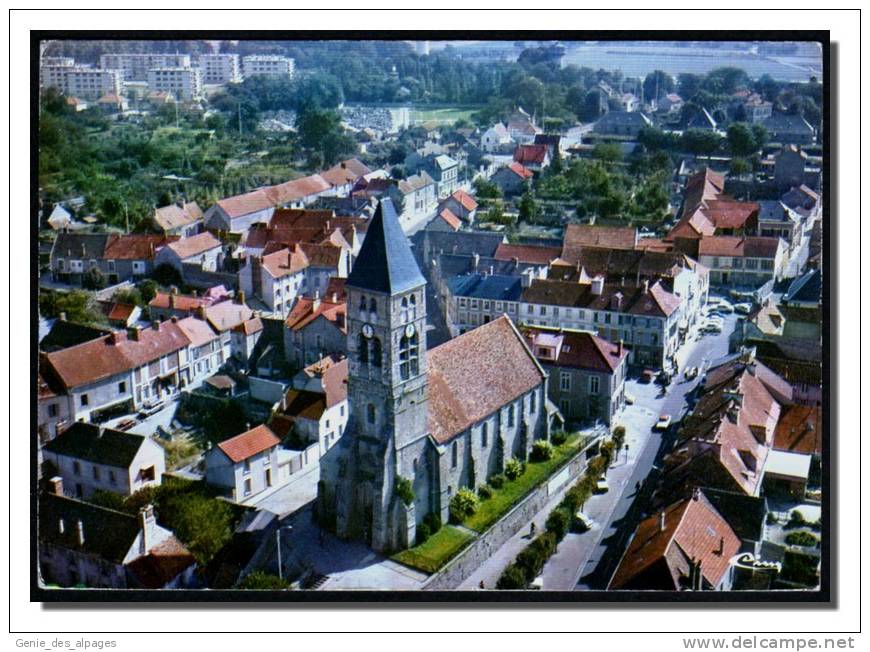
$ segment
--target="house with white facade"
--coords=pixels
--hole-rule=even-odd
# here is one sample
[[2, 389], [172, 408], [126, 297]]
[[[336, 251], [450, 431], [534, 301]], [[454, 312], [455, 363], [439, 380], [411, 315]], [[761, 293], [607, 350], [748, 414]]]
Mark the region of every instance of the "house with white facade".
[[234, 502], [242, 502], [275, 486], [278, 480], [278, 452], [281, 442], [267, 425], [261, 425], [222, 442], [209, 450], [205, 455], [206, 475], [206, 482], [217, 487], [223, 488]]
[[194, 264], [204, 271], [218, 271], [223, 263], [223, 247], [221, 241], [207, 231], [172, 242], [165, 246], [156, 254], [155, 265], [167, 264], [173, 267], [183, 274], [183, 263]]
[[56, 473], [63, 481], [63, 486], [70, 495], [79, 498], [90, 498], [96, 490], [113, 492], [128, 496], [146, 487], [160, 485], [166, 468], [164, 449], [153, 440], [146, 436], [105, 428], [92, 423], [75, 422], [43, 448], [44, 462], [51, 464]]
[[307, 290], [306, 271], [309, 265], [309, 261], [301, 246], [297, 244], [292, 248], [285, 248], [266, 255], [249, 257], [239, 274], [240, 286], [244, 292], [260, 299], [273, 314], [283, 317], [287, 316], [299, 296]]

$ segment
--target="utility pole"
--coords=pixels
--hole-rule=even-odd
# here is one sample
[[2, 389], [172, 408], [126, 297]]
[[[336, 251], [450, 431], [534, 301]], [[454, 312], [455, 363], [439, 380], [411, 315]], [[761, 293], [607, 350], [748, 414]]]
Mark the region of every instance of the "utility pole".
[[241, 109], [241, 105], [239, 101], [238, 108], [238, 126], [239, 134], [241, 137], [242, 133], [242, 128]]
[[128, 202], [124, 201], [125, 221], [125, 234], [129, 234], [130, 231], [129, 226], [129, 216], [127, 203]]

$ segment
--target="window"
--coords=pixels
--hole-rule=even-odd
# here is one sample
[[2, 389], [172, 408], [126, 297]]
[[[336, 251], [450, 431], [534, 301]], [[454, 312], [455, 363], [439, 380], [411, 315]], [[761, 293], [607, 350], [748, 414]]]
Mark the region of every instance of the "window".
[[546, 315], [546, 306], [542, 305], [539, 308], [539, 315], [543, 316]]
[[74, 460], [73, 465], [73, 473], [76, 475], [81, 475], [81, 467], [79, 462]]
[[127, 382], [123, 381], [118, 384], [118, 393], [121, 394], [126, 393], [126, 383]]
[[89, 405], [89, 398], [87, 394], [82, 394], [80, 397], [80, 405], [84, 407]]
[[508, 427], [513, 427], [515, 420], [515, 409], [514, 404], [508, 405]]
[[599, 393], [600, 385], [600, 380], [598, 376], [589, 376], [589, 394], [593, 395], [597, 395]]
[[372, 348], [371, 363], [373, 367], [380, 368], [382, 365], [382, 354], [381, 343], [378, 338], [372, 338]]
[[48, 416], [51, 418], [57, 417], [58, 413], [58, 408], [57, 404], [48, 404]]
[[495, 309], [497, 312], [501, 312], [502, 310], [502, 302], [495, 302]]
[[100, 469], [98, 466], [94, 465], [92, 468], [92, 473], [94, 480], [100, 480], [101, 476]]
[[757, 259], [753, 259], [749, 258], [751, 259], [746, 259], [745, 264], [746, 269], [750, 269], [754, 270], [758, 268], [758, 263]]
[[362, 364], [368, 364], [369, 360], [369, 344], [367, 339], [364, 335], [360, 334], [358, 337], [358, 348], [359, 362]]
[[141, 469], [140, 474], [143, 481], [152, 481], [156, 479], [156, 471], [154, 465]]
[[485, 448], [488, 446], [488, 423], [484, 422], [481, 428], [481, 437], [482, 447]]
[[458, 443], [454, 441], [452, 445], [451, 452], [451, 467], [456, 468], [458, 464]]
[[345, 414], [345, 407], [346, 406], [342, 405], [340, 407], [340, 415], [342, 418]]
[[109, 470], [109, 480], [110, 484], [115, 485], [116, 485], [117, 481], [115, 473], [113, 470]]
[[530, 412], [531, 414], [535, 414], [537, 409], [536, 402], [536, 393], [534, 390], [530, 395]]
[[571, 388], [571, 377], [569, 372], [562, 371], [560, 374], [560, 391], [569, 391]]
[[248, 474], [250, 474], [251, 468], [249, 459], [245, 459], [244, 462], [243, 469], [243, 473], [247, 475]]
[[400, 341], [399, 355], [400, 369], [400, 376], [402, 380], [407, 380], [412, 376], [418, 375], [419, 371], [419, 338], [416, 332], [409, 338], [403, 335]]
[[376, 313], [377, 311], [377, 303], [375, 299], [374, 298], [370, 298], [369, 303], [369, 312], [372, 313]]
[[244, 495], [247, 496], [251, 495], [252, 490], [251, 485], [251, 480], [252, 479], [248, 478], [244, 480]]
[[366, 299], [363, 295], [360, 298], [360, 303], [359, 308], [360, 312], [364, 313], [366, 310]]
[[374, 424], [376, 420], [376, 415], [375, 406], [371, 403], [367, 405], [367, 420], [369, 424]]
[[770, 260], [761, 260], [761, 269], [766, 270], [773, 270], [774, 268], [774, 261]]
[[742, 267], [741, 261], [743, 260], [739, 257], [733, 257], [732, 260], [732, 267], [738, 268]]

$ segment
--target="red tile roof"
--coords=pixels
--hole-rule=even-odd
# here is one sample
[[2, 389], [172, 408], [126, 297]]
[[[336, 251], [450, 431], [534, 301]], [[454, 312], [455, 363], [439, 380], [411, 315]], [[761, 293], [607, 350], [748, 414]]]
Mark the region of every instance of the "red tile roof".
[[199, 307], [203, 307], [211, 304], [211, 300], [203, 297], [197, 297], [180, 294], [173, 294], [164, 292], [157, 292], [154, 297], [149, 303], [149, 307], [161, 309], [171, 309], [180, 311], [195, 312]]
[[181, 239], [168, 245], [168, 248], [176, 254], [182, 261], [222, 246], [221, 241], [209, 232], [206, 231], [199, 234]]
[[264, 424], [217, 444], [218, 448], [234, 463], [238, 463], [268, 449], [279, 445], [280, 441], [268, 426]]
[[563, 250], [562, 257], [569, 259], [574, 251], [582, 247], [603, 247], [629, 249], [634, 249], [637, 241], [637, 230], [632, 227], [616, 227], [570, 224], [566, 226], [563, 241]]
[[[437, 443], [443, 444], [472, 425], [542, 384], [545, 374], [525, 344], [524, 340], [506, 315], [474, 329], [428, 351], [429, 406], [428, 423], [430, 433]], [[543, 409], [543, 397], [539, 397], [538, 410]]]
[[347, 307], [344, 301], [333, 303], [330, 298], [317, 300], [309, 297], [301, 297], [293, 307], [285, 322], [286, 327], [292, 330], [301, 330], [318, 318], [322, 316], [333, 324], [346, 334], [346, 321]]
[[822, 455], [822, 413], [820, 407], [799, 405], [790, 405], [783, 408], [774, 435], [774, 449], [805, 454]]
[[[664, 509], [664, 528], [661, 523], [661, 513], [651, 516], [640, 523], [610, 583], [609, 589], [645, 589], [678, 590], [688, 588], [686, 584], [691, 561], [699, 561], [701, 574], [710, 586], [718, 586], [730, 566], [730, 559], [739, 552], [741, 544], [739, 537], [700, 491], [693, 497], [679, 501]], [[667, 580], [664, 573], [649, 573], [659, 563], [667, 569], [671, 579]]]
[[451, 227], [454, 231], [458, 231], [461, 227], [461, 223], [460, 219], [447, 208], [443, 208], [438, 214], [438, 218], [439, 217]]
[[154, 221], [161, 229], [168, 230], [189, 225], [195, 223], [203, 218], [203, 213], [196, 202], [189, 202], [181, 206], [174, 204], [155, 209]]
[[261, 259], [261, 265], [273, 278], [279, 278], [300, 272], [308, 267], [308, 259], [298, 244], [292, 250], [288, 248], [283, 248], [278, 251], [264, 255]]
[[[524, 326], [520, 328], [530, 349], [538, 358], [542, 364], [553, 364], [560, 367], [569, 367], [607, 373], [612, 373], [627, 357], [628, 349], [608, 341], [592, 333], [583, 331]], [[538, 348], [544, 346], [555, 349], [555, 358], [542, 355]]]
[[708, 236], [700, 239], [699, 246], [699, 255], [734, 257], [775, 258], [780, 246], [779, 238], [748, 236], [750, 237], [734, 236]]
[[467, 211], [473, 211], [477, 209], [478, 205], [477, 201], [469, 194], [463, 190], [456, 190], [450, 197], [457, 202]]
[[680, 299], [666, 290], [657, 282], [644, 288], [642, 284], [638, 286], [611, 284], [605, 283], [600, 294], [593, 294], [591, 282], [564, 281], [547, 279], [533, 279], [530, 286], [522, 291], [522, 301], [527, 303], [581, 308], [595, 310], [605, 310], [643, 316], [667, 317], [679, 307]]
[[560, 256], [561, 249], [558, 247], [550, 247], [531, 245], [522, 245], [506, 243], [500, 243], [493, 256], [496, 260], [509, 261], [516, 258], [522, 263], [527, 263], [547, 265]]
[[267, 209], [275, 206], [273, 198], [268, 194], [266, 190], [261, 188], [247, 193], [218, 200], [217, 205], [231, 218], [235, 218]]
[[258, 317], [253, 317], [253, 318], [245, 321], [233, 328], [234, 332], [242, 333], [243, 335], [248, 336], [263, 330], [263, 325], [262, 320]]
[[334, 186], [344, 185], [355, 182], [359, 178], [372, 172], [369, 168], [356, 158], [351, 158], [337, 164], [320, 175], [329, 183]]
[[336, 277], [330, 277], [326, 289], [324, 293], [324, 297], [335, 302], [341, 301], [345, 301], [347, 296], [346, 287], [346, 278]]
[[330, 209], [307, 209], [283, 208], [281, 209], [276, 209], [269, 222], [268, 226], [272, 228], [322, 228], [325, 222], [334, 218], [334, 211]]
[[188, 346], [189, 339], [178, 325], [169, 320], [159, 324], [159, 329], [150, 328], [140, 329], [138, 342], [124, 331], [118, 331], [106, 336], [77, 345], [46, 354], [45, 358], [66, 388], [73, 388], [92, 383], [111, 376], [129, 371]]
[[147, 555], [140, 556], [131, 562], [128, 567], [136, 579], [140, 587], [146, 589], [158, 589], [163, 588], [189, 567], [197, 562], [189, 551], [175, 536], [171, 535], [149, 551]]
[[348, 361], [346, 358], [328, 367], [322, 372], [322, 384], [326, 397], [326, 401], [327, 407], [331, 407], [347, 399]]
[[105, 313], [108, 320], [111, 321], [118, 321], [126, 323], [130, 318], [138, 306], [127, 304], [114, 302], [107, 305]]
[[254, 316], [254, 312], [246, 305], [238, 303], [234, 301], [222, 301], [204, 308], [204, 316], [213, 329], [219, 332], [230, 330], [239, 324], [250, 319]]
[[185, 334], [190, 341], [191, 347], [199, 347], [216, 340], [219, 336], [206, 321], [192, 317], [187, 317], [177, 321], [177, 325]]
[[513, 157], [515, 161], [523, 165], [534, 164], [539, 165], [543, 164], [549, 153], [548, 146], [541, 144], [525, 144], [518, 146], [514, 152]]
[[156, 252], [163, 247], [178, 240], [179, 236], [170, 236], [143, 234], [130, 234], [126, 235], [110, 235], [106, 245], [103, 258], [109, 260], [152, 260]]
[[508, 169], [523, 179], [528, 179], [534, 176], [533, 172], [524, 167], [521, 163], [515, 161], [507, 166]]

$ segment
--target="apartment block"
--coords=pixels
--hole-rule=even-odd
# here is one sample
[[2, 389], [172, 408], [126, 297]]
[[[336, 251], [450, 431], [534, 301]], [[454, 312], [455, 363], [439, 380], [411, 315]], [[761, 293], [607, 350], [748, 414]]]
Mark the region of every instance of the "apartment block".
[[251, 55], [243, 58], [243, 73], [246, 78], [257, 75], [272, 76], [293, 75], [295, 67], [295, 63], [293, 59], [277, 55]]
[[162, 54], [158, 53], [144, 54], [125, 53], [101, 54], [100, 61], [100, 69], [114, 69], [123, 71], [125, 81], [146, 81], [150, 70], [157, 68], [189, 68], [191, 64], [190, 56], [185, 54]]
[[216, 84], [220, 85], [230, 83], [240, 83], [242, 79], [240, 60], [238, 54], [225, 54], [214, 54], [200, 55], [198, 59], [203, 84]]
[[200, 98], [202, 90], [202, 82], [200, 69], [188, 67], [165, 67], [163, 68], [155, 68], [148, 71], [148, 85], [150, 91], [161, 91], [174, 94], [176, 98], [182, 101], [190, 101]]

